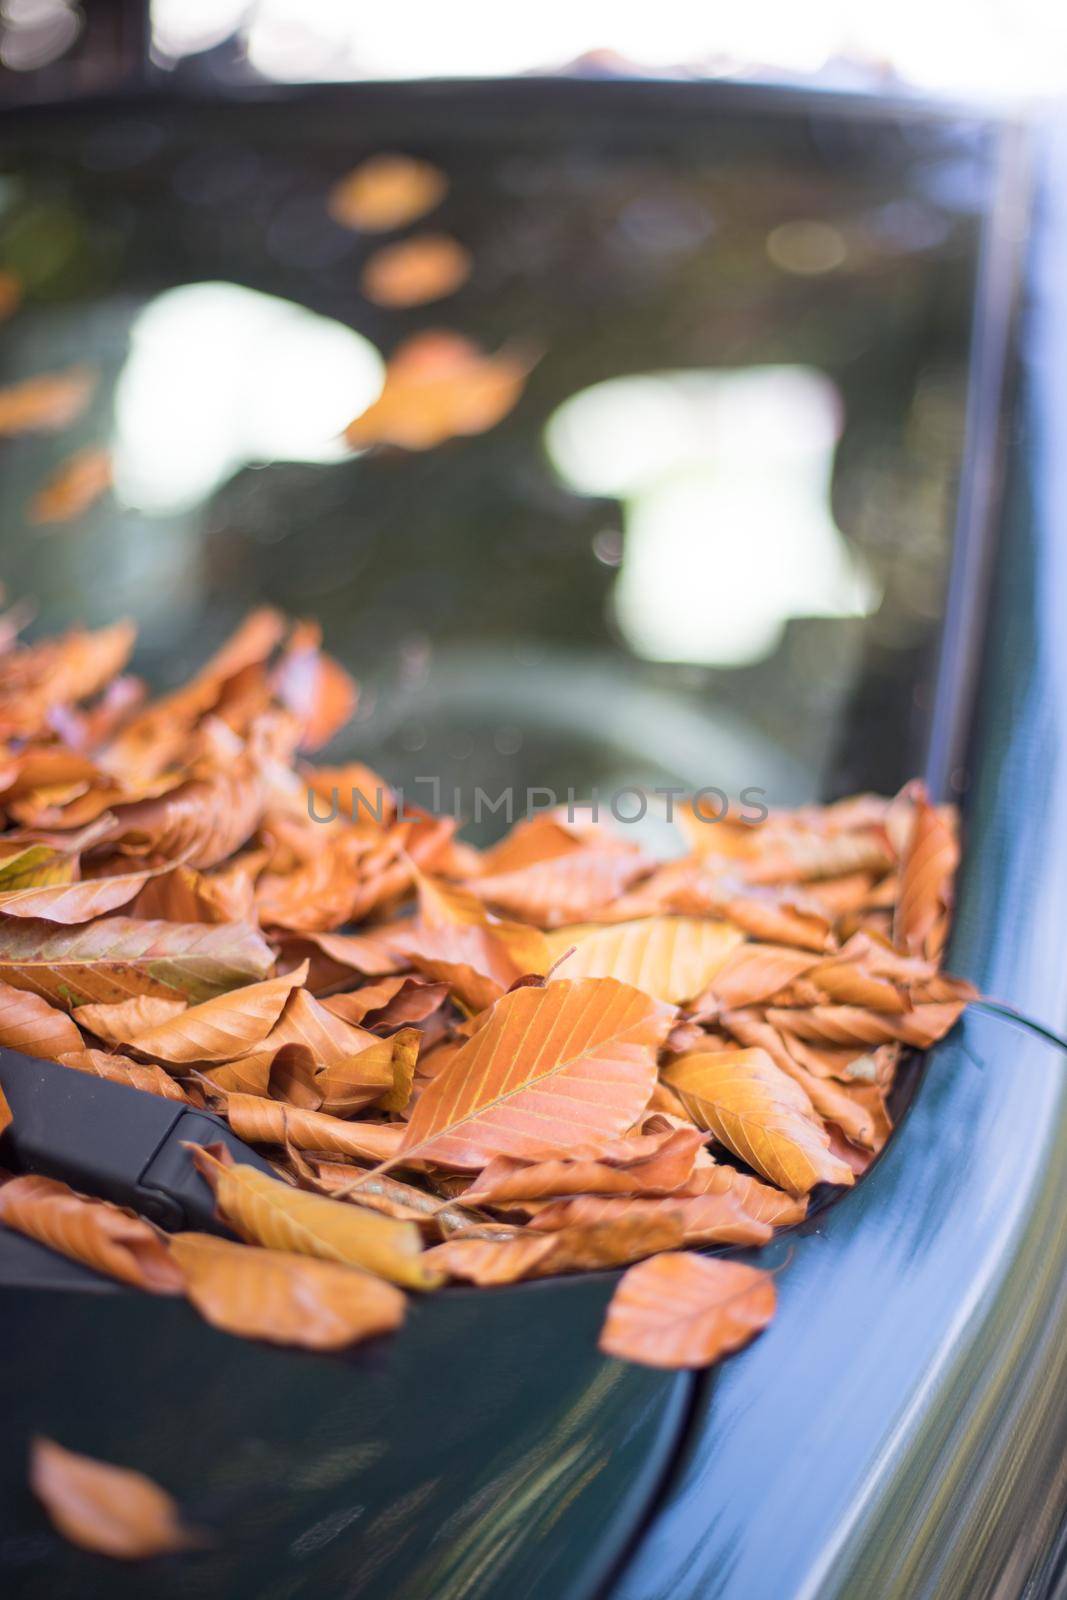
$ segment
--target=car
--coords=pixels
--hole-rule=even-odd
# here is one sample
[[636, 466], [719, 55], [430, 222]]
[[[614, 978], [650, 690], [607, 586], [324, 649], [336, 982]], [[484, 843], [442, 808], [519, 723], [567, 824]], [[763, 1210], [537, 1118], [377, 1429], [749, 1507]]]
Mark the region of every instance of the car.
[[[1065, 312], [1056, 142], [972, 108], [723, 83], [532, 79], [503, 83], [250, 89], [224, 97], [189, 86], [7, 112], [0, 258], [28, 284], [28, 306], [0, 337], [5, 382], [80, 362], [98, 371], [96, 398], [74, 435], [4, 444], [5, 570], [11, 592], [33, 595], [48, 626], [132, 613], [143, 623], [140, 669], [166, 688], [259, 599], [322, 616], [329, 645], [368, 685], [350, 753], [406, 783], [564, 795], [636, 785], [759, 789], [775, 806], [926, 777], [935, 796], [961, 802], [966, 849], [949, 964], [990, 996], [902, 1079], [894, 1137], [862, 1182], [774, 1242], [780, 1317], [749, 1349], [708, 1373], [654, 1371], [597, 1354], [597, 1331], [617, 1273], [435, 1295], [392, 1341], [331, 1358], [233, 1340], [204, 1324], [185, 1303], [125, 1291], [18, 1238], [0, 1240], [0, 1342], [7, 1437], [0, 1488], [0, 1570], [10, 1596], [317, 1596], [457, 1600], [1052, 1596], [1064, 1565], [1064, 1316], [1063, 761], [1067, 692], [1058, 628], [1064, 488], [1056, 454]], [[410, 338], [443, 331], [522, 361], [524, 393], [495, 428], [433, 449], [352, 454], [336, 447], [345, 400]], [[27, 1489], [25, 1442], [38, 1433], [163, 1482], [213, 1541], [190, 1556], [124, 1568], [62, 1543]], [[368, 300], [359, 283], [378, 241], [338, 223], [328, 197], [358, 161], [396, 149], [447, 174], [449, 191], [433, 221], [471, 252], [471, 281], [442, 304], [396, 310]], [[116, 490], [72, 525], [28, 532], [25, 508], [68, 450], [109, 439]], [[88, 1165], [112, 1164], [105, 1140], [92, 1138]]]

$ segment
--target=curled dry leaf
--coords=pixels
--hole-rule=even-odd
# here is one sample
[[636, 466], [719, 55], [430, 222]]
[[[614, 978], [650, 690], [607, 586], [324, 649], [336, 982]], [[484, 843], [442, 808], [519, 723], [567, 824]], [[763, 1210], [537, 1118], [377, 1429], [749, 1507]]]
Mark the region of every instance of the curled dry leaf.
[[337, 181], [329, 191], [327, 209], [334, 220], [344, 227], [366, 232], [386, 232], [406, 226], [437, 206], [447, 193], [448, 179], [442, 171], [425, 160], [399, 153], [382, 153], [369, 158]]
[[92, 446], [69, 456], [33, 496], [28, 513], [28, 520], [33, 524], [49, 524], [70, 521], [79, 518], [110, 488], [112, 480], [112, 460], [109, 450]]
[[666, 1195], [682, 1188], [691, 1177], [697, 1154], [706, 1140], [697, 1128], [682, 1128], [622, 1139], [589, 1152], [575, 1146], [564, 1159], [546, 1151], [544, 1160], [524, 1161], [506, 1157], [495, 1157], [465, 1193], [465, 1200], [474, 1204], [497, 1204], [585, 1194]]
[[254, 1248], [198, 1233], [183, 1233], [173, 1237], [169, 1248], [184, 1277], [186, 1295], [208, 1323], [229, 1333], [317, 1350], [336, 1350], [395, 1329], [403, 1322], [406, 1305], [404, 1294], [379, 1278], [340, 1264], [274, 1249]]
[[455, 293], [469, 278], [472, 263], [470, 253], [449, 235], [425, 234], [380, 248], [366, 261], [361, 277], [363, 294], [374, 303], [389, 308], [402, 308], [430, 303]]
[[668, 1210], [680, 1223], [682, 1231], [681, 1243], [695, 1245], [720, 1245], [757, 1246], [769, 1242], [773, 1231], [772, 1225], [748, 1211], [742, 1191], [730, 1189], [717, 1193], [694, 1195], [673, 1194], [657, 1200], [641, 1197], [584, 1195], [551, 1202], [536, 1211], [529, 1225], [535, 1231], [548, 1231], [653, 1216]]
[[627, 1212], [613, 1218], [561, 1228], [551, 1233], [525, 1233], [515, 1238], [496, 1241], [455, 1237], [427, 1252], [428, 1259], [451, 1276], [486, 1286], [579, 1271], [592, 1271], [621, 1266], [663, 1250], [673, 1250], [683, 1242], [683, 1227], [677, 1212], [659, 1207], [642, 1212]]
[[852, 1184], [852, 1171], [830, 1154], [828, 1137], [804, 1089], [778, 1068], [765, 1050], [751, 1049], [696, 1053], [683, 1057], [666, 1068], [663, 1078], [677, 1094], [698, 1125], [713, 1133], [722, 1143], [771, 1182], [793, 1194], [805, 1194], [819, 1182]]
[[298, 1149], [325, 1152], [377, 1163], [391, 1161], [399, 1152], [406, 1130], [398, 1124], [347, 1121], [329, 1114], [286, 1105], [250, 1094], [229, 1093], [226, 1098], [226, 1117], [233, 1131], [246, 1142], [284, 1144], [288, 1142]]
[[195, 1006], [184, 1008], [122, 1041], [138, 1055], [175, 1063], [232, 1060], [262, 1041], [274, 1026], [290, 995], [302, 982], [306, 974], [306, 966], [284, 976], [241, 987]]
[[62, 1065], [167, 1099], [191, 1104], [190, 1097], [161, 1067], [134, 1062], [126, 1057], [87, 1047], [58, 1057]]
[[489, 356], [460, 334], [428, 330], [413, 336], [398, 347], [387, 364], [385, 383], [379, 398], [349, 424], [344, 435], [351, 448], [362, 449], [375, 444], [391, 444], [413, 451], [431, 449], [455, 437], [476, 435], [490, 430], [513, 409], [523, 390], [532, 362], [505, 350]]
[[704, 1367], [740, 1348], [765, 1327], [774, 1314], [776, 1297], [772, 1274], [740, 1263], [705, 1258], [689, 1253], [662, 1254], [629, 1269], [618, 1284], [609, 1306], [598, 1345], [604, 1354], [650, 1366], [671, 1369]]
[[442, 1276], [424, 1261], [420, 1234], [413, 1224], [395, 1221], [376, 1212], [289, 1187], [244, 1164], [225, 1165], [206, 1150], [192, 1146], [192, 1159], [213, 1190], [221, 1216], [246, 1240], [272, 1248], [360, 1268], [405, 1287], [424, 1290], [436, 1288]]
[[63, 1183], [42, 1176], [32, 1175], [11, 1178], [0, 1186], [0, 1222], [66, 1256], [116, 1279], [152, 1292], [168, 1294], [181, 1293], [181, 1275], [170, 1258], [160, 1233], [147, 1222], [110, 1204], [80, 1196]]
[[950, 909], [952, 885], [959, 858], [958, 846], [954, 833], [941, 813], [929, 803], [924, 790], [920, 787], [916, 796], [913, 824], [904, 857], [899, 897], [894, 916], [894, 937], [898, 947], [906, 952], [938, 956], [943, 946], [948, 913]]
[[118, 1559], [138, 1560], [200, 1547], [207, 1541], [201, 1533], [183, 1526], [175, 1500], [143, 1474], [69, 1451], [51, 1440], [38, 1436], [31, 1441], [30, 1485], [60, 1535], [84, 1549]]

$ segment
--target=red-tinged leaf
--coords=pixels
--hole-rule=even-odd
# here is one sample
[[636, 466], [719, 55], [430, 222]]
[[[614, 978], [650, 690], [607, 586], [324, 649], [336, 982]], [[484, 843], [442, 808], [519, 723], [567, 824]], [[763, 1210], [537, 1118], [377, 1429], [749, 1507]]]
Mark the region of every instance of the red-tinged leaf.
[[571, 1145], [592, 1145], [616, 1139], [635, 1123], [649, 1100], [655, 1081], [655, 1052], [670, 1025], [672, 1010], [634, 989], [610, 979], [589, 979], [578, 982], [519, 988], [497, 1003], [473, 1037], [423, 1090], [408, 1125], [404, 1151], [449, 1167], [481, 1168], [496, 1155], [540, 1155], [547, 1143], [565, 1152]]
[[58, 928], [45, 922], [0, 921], [0, 981], [73, 1007], [93, 1001], [117, 1002], [139, 994], [199, 1000], [263, 977], [273, 964], [273, 953], [255, 929], [243, 924], [212, 926], [139, 921], [117, 915], [74, 929]]
[[773, 1184], [794, 1194], [804, 1194], [820, 1182], [848, 1184], [853, 1181], [850, 1170], [830, 1155], [828, 1138], [807, 1094], [792, 1077], [785, 1075], [763, 1049], [698, 1053], [683, 1057], [665, 1069], [663, 1076], [696, 1121]]
[[15, 1177], [0, 1186], [0, 1222], [66, 1256], [107, 1275], [146, 1290], [166, 1294], [181, 1293], [181, 1275], [170, 1258], [161, 1234], [146, 1222], [108, 1203], [84, 1198], [63, 1183], [37, 1175]]
[[153, 871], [147, 871], [45, 886], [22, 888], [0, 893], [0, 916], [39, 919], [58, 924], [69, 925], [85, 924], [130, 902], [153, 876]]
[[614, 899], [652, 865], [648, 858], [637, 852], [595, 848], [578, 850], [515, 871], [484, 876], [470, 881], [466, 887], [485, 903], [520, 918], [549, 928], [585, 920], [603, 904]]
[[91, 1048], [85, 1048], [60, 1056], [59, 1061], [64, 1066], [166, 1099], [187, 1103], [197, 1103], [161, 1067], [134, 1062], [126, 1057]]
[[175, 1501], [145, 1475], [72, 1452], [39, 1435], [31, 1441], [30, 1484], [58, 1532], [71, 1543], [94, 1553], [125, 1560], [139, 1560], [200, 1547], [207, 1541], [200, 1532], [183, 1527]]
[[678, 1215], [666, 1202], [650, 1202], [648, 1209], [588, 1224], [569, 1226], [550, 1233], [521, 1233], [516, 1238], [497, 1241], [456, 1237], [427, 1251], [427, 1260], [453, 1277], [488, 1286], [579, 1271], [594, 1271], [617, 1267], [682, 1245], [684, 1232]]
[[765, 1327], [774, 1315], [776, 1300], [773, 1278], [769, 1273], [739, 1263], [701, 1257], [688, 1253], [659, 1255], [628, 1269], [615, 1290], [598, 1343], [602, 1353], [639, 1364], [668, 1369], [705, 1367], [740, 1348]]
[[666, 1208], [681, 1222], [683, 1244], [690, 1245], [729, 1244], [743, 1246], [757, 1246], [768, 1242], [772, 1235], [772, 1227], [749, 1212], [740, 1191], [730, 1190], [691, 1196], [676, 1193], [662, 1198], [587, 1195], [552, 1201], [537, 1209], [529, 1225], [535, 1231], [548, 1231], [575, 1226], [589, 1226], [605, 1222], [617, 1222], [627, 1217], [643, 1217], [656, 1214]]
[[365, 1208], [294, 1188], [241, 1163], [224, 1164], [203, 1147], [193, 1146], [190, 1153], [195, 1164], [214, 1192], [220, 1215], [248, 1242], [360, 1268], [401, 1286], [423, 1290], [436, 1288], [442, 1280], [440, 1272], [424, 1259], [419, 1228]]
[[65, 1013], [55, 1008], [39, 996], [0, 981], [0, 1046], [37, 1058], [57, 1060], [66, 1052], [82, 1050], [83, 1041], [77, 1027]]
[[663, 1133], [620, 1139], [594, 1153], [575, 1148], [563, 1159], [551, 1156], [543, 1160], [529, 1162], [507, 1157], [496, 1157], [465, 1192], [465, 1199], [473, 1204], [505, 1205], [509, 1202], [586, 1194], [665, 1196], [682, 1187], [692, 1175], [694, 1162], [705, 1141], [700, 1129], [669, 1129]]
[[317, 1350], [339, 1349], [398, 1328], [405, 1317], [406, 1301], [400, 1290], [376, 1277], [348, 1266], [274, 1249], [253, 1248], [205, 1234], [185, 1233], [173, 1236], [170, 1249], [184, 1276], [186, 1294], [206, 1321], [228, 1333]]

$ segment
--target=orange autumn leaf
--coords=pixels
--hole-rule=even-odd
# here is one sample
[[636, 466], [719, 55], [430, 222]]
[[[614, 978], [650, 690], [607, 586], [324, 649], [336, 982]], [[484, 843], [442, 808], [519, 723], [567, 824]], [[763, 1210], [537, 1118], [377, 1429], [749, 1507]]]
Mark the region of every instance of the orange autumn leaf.
[[227, 1164], [217, 1159], [211, 1150], [194, 1145], [189, 1153], [214, 1192], [220, 1215], [246, 1242], [360, 1268], [401, 1286], [423, 1290], [435, 1288], [441, 1282], [441, 1274], [424, 1261], [420, 1234], [414, 1224], [394, 1220], [369, 1209], [296, 1189], [242, 1163]]
[[664, 1069], [663, 1079], [677, 1094], [698, 1125], [713, 1133], [723, 1144], [775, 1185], [794, 1194], [806, 1193], [819, 1182], [851, 1184], [852, 1173], [829, 1153], [829, 1140], [806, 1092], [760, 1048], [734, 1051], [698, 1052], [681, 1058]]
[[497, 1155], [522, 1156], [551, 1142], [566, 1148], [570, 1143], [596, 1144], [616, 1139], [638, 1120], [655, 1084], [655, 1052], [671, 1022], [671, 1010], [635, 989], [610, 979], [591, 979], [518, 989], [498, 1001], [474, 1036], [424, 1089], [409, 1121], [403, 1152], [459, 1168], [480, 1168]]
[[428, 1260], [451, 1276], [487, 1286], [572, 1272], [601, 1270], [624, 1265], [660, 1251], [674, 1249], [682, 1243], [682, 1228], [678, 1213], [664, 1207], [596, 1222], [565, 1227], [550, 1233], [525, 1233], [513, 1238], [496, 1241], [464, 1238], [461, 1234], [427, 1251]]
[[698, 1012], [747, 1006], [766, 999], [818, 965], [818, 957], [811, 952], [771, 943], [744, 943], [730, 953], [696, 1002], [695, 1008]]
[[81, 1050], [83, 1043], [80, 1033], [70, 1018], [38, 995], [0, 981], [0, 1045], [32, 1057], [58, 1061], [65, 1052]]
[[332, 218], [344, 227], [366, 232], [385, 232], [406, 226], [437, 206], [447, 193], [448, 181], [444, 173], [427, 161], [401, 154], [383, 153], [369, 158], [336, 182], [327, 196], [327, 208]]
[[181, 999], [169, 999], [146, 995], [137, 995], [116, 1003], [91, 1003], [77, 1007], [74, 1016], [79, 1026], [90, 1031], [105, 1042], [114, 1045], [121, 1045], [148, 1029], [172, 1020], [186, 1009], [186, 1002]]
[[604, 1354], [640, 1364], [669, 1369], [705, 1367], [740, 1348], [765, 1327], [775, 1313], [776, 1294], [771, 1274], [739, 1263], [705, 1258], [687, 1252], [659, 1255], [627, 1270], [614, 1292], [600, 1336], [599, 1347]]
[[[668, 1003], [677, 1004], [692, 1000], [708, 983], [744, 936], [726, 922], [686, 917], [655, 917], [594, 928], [564, 928], [550, 936], [549, 949], [558, 960], [549, 982], [587, 977], [614, 977]], [[572, 944], [574, 953], [565, 954]]]
[[274, 1249], [254, 1248], [200, 1233], [180, 1233], [171, 1238], [170, 1251], [182, 1272], [186, 1295], [207, 1322], [228, 1333], [311, 1349], [332, 1351], [393, 1330], [403, 1322], [406, 1306], [404, 1294], [390, 1284], [354, 1268]]
[[31, 1441], [30, 1485], [58, 1532], [73, 1544], [98, 1554], [125, 1560], [139, 1560], [199, 1547], [206, 1543], [203, 1534], [183, 1526], [175, 1501], [145, 1475], [70, 1451], [40, 1435]]
[[[186, 1007], [119, 1041], [139, 1055], [175, 1063], [233, 1060], [261, 1042], [271, 1032], [291, 994], [302, 982], [307, 969], [301, 968], [282, 977], [240, 987], [195, 1006]], [[91, 1028], [91, 1008], [81, 1008], [81, 1014]]]
[[287, 1143], [299, 1149], [326, 1152], [373, 1162], [389, 1161], [398, 1154], [406, 1130], [399, 1124], [348, 1121], [329, 1114], [286, 1105], [254, 1095], [231, 1093], [226, 1098], [226, 1117], [233, 1131], [247, 1143]]
[[959, 859], [958, 845], [954, 834], [939, 811], [929, 803], [924, 790], [920, 787], [916, 795], [913, 824], [904, 856], [899, 896], [894, 915], [894, 939], [899, 949], [912, 954], [939, 955], [944, 941], [945, 926], [951, 905], [952, 883]]
[[383, 307], [400, 308], [426, 304], [451, 295], [468, 280], [472, 264], [470, 253], [454, 239], [444, 234], [426, 234], [380, 248], [365, 263], [361, 277], [361, 287], [366, 298]]
[[502, 1205], [515, 1201], [587, 1194], [667, 1195], [683, 1186], [692, 1175], [695, 1158], [705, 1141], [702, 1132], [695, 1129], [668, 1129], [662, 1133], [624, 1138], [591, 1153], [574, 1146], [564, 1157], [546, 1153], [544, 1160], [522, 1161], [507, 1157], [495, 1157], [465, 1193], [465, 1201], [474, 1204], [492, 1203]]
[[0, 1136], [10, 1126], [13, 1119], [9, 1104], [3, 1091], [0, 1087]]
[[61, 431], [77, 419], [87, 406], [97, 380], [96, 373], [86, 366], [74, 366], [64, 371], [23, 380], [0, 390], [0, 437], [38, 431]]
[[17, 274], [8, 269], [0, 269], [0, 321], [7, 320], [18, 308], [22, 302], [23, 294], [22, 282]]
[[0, 1220], [3, 1224], [86, 1266], [139, 1288], [162, 1294], [181, 1293], [181, 1276], [169, 1256], [161, 1235], [150, 1224], [108, 1203], [82, 1197], [65, 1184], [36, 1174], [11, 1178], [0, 1186]]
[[59, 928], [36, 922], [0, 921], [0, 981], [69, 1006], [95, 1001], [116, 1002], [140, 994], [197, 1000], [264, 976], [273, 963], [272, 953], [256, 930], [240, 923], [215, 926], [140, 921], [117, 915], [73, 928]]
[[125, 905], [135, 897], [154, 874], [150, 871], [120, 874], [81, 881], [0, 891], [0, 917], [40, 918], [48, 922], [66, 925], [83, 924]]
[[51, 477], [38, 489], [29, 506], [28, 522], [39, 525], [71, 521], [81, 516], [110, 488], [112, 480], [112, 461], [110, 451], [97, 447], [91, 447], [76, 452], [65, 460]]
[[683, 1244], [757, 1246], [767, 1243], [772, 1235], [772, 1224], [750, 1212], [741, 1191], [724, 1190], [720, 1192], [696, 1195], [674, 1194], [661, 1198], [585, 1195], [551, 1201], [535, 1213], [529, 1227], [536, 1232], [619, 1221], [627, 1217], [655, 1216], [668, 1209], [681, 1225]]
[[414, 451], [432, 449], [452, 438], [482, 434], [496, 425], [513, 409], [523, 390], [532, 362], [506, 350], [490, 356], [460, 334], [441, 331], [426, 331], [413, 336], [399, 346], [387, 363], [385, 384], [377, 400], [349, 423], [344, 435], [352, 449], [364, 449], [375, 444], [390, 444]]
[[84, 1048], [61, 1055], [58, 1059], [62, 1065], [170, 1100], [190, 1103], [190, 1097], [161, 1067], [134, 1062], [127, 1057], [92, 1048]]

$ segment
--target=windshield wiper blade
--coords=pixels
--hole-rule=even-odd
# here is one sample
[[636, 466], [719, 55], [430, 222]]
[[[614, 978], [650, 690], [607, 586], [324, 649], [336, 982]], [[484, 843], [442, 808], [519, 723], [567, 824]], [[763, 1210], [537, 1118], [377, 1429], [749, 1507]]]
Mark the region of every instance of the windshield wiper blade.
[[66, 1181], [75, 1189], [133, 1209], [168, 1231], [192, 1229], [230, 1235], [217, 1219], [211, 1189], [195, 1170], [185, 1143], [226, 1145], [236, 1160], [275, 1176], [269, 1164], [239, 1140], [222, 1120], [207, 1112], [47, 1061], [0, 1048], [0, 1083], [12, 1113], [12, 1122], [0, 1140], [0, 1164], [18, 1173], [36, 1173]]

